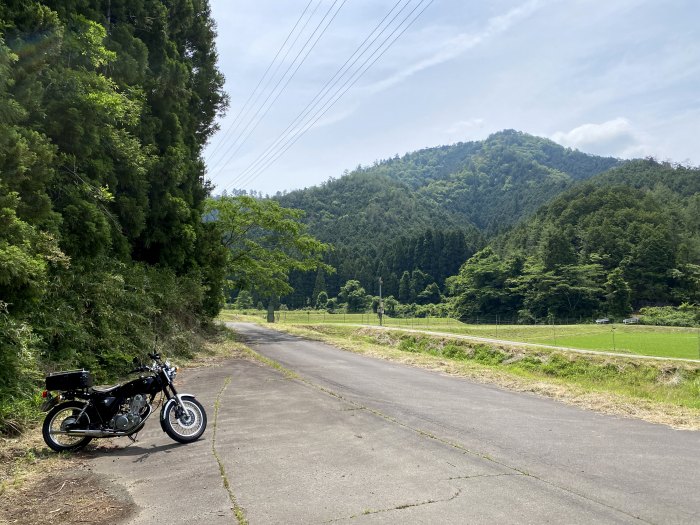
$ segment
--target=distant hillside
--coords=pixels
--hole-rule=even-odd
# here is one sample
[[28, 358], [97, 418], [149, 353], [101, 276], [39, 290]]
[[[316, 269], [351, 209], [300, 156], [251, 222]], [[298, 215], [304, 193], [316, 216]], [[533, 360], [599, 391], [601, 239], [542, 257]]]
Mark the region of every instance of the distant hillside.
[[355, 248], [378, 247], [392, 241], [399, 235], [420, 231], [439, 225], [446, 228], [464, 226], [463, 219], [445, 209], [431, 199], [417, 193], [404, 183], [381, 174], [362, 171], [356, 171], [338, 179], [329, 181], [319, 186], [293, 192], [278, 198], [283, 206], [300, 209], [306, 212], [305, 220], [314, 236], [338, 246], [351, 246]]
[[578, 184], [542, 207], [537, 213], [494, 241], [464, 264], [457, 276], [448, 280], [458, 314], [466, 317], [490, 315], [512, 316], [519, 312], [521, 318], [554, 316], [571, 318], [605, 315], [623, 316], [640, 307], [648, 305], [678, 305], [682, 303], [700, 303], [700, 170], [657, 163], [652, 160], [634, 161]]
[[467, 227], [473, 225], [487, 234], [501, 231], [535, 212], [540, 206], [578, 181], [589, 178], [620, 164], [620, 160], [589, 155], [562, 147], [549, 140], [514, 131], [508, 130], [491, 135], [487, 140], [425, 149], [379, 162], [373, 166], [360, 168], [338, 179], [332, 179], [320, 186], [292, 192], [279, 198], [283, 205], [307, 211], [306, 221], [315, 235], [328, 242], [383, 244], [385, 240], [398, 234], [423, 230], [427, 227]]
[[572, 185], [576, 181], [586, 179], [620, 164], [620, 160], [594, 156], [565, 148], [549, 140], [511, 130], [507, 130], [492, 135], [484, 141], [463, 143], [422, 150], [382, 162], [363, 171], [377, 175], [384, 175], [406, 184], [444, 209], [473, 224], [486, 233], [502, 230], [535, 212], [542, 204]]
[[[380, 274], [388, 285], [385, 289], [386, 294], [398, 295], [399, 281], [405, 271], [422, 270], [442, 287], [447, 271], [454, 272], [464, 260], [457, 259], [471, 254], [489, 238], [531, 215], [543, 204], [581, 180], [586, 179], [620, 164], [618, 159], [597, 157], [562, 147], [549, 140], [509, 130], [493, 134], [486, 140], [425, 149], [363, 167], [318, 186], [275, 197], [285, 206], [304, 210], [310, 232], [322, 240], [336, 245], [336, 251], [328, 259], [339, 271], [327, 279], [328, 294], [335, 295], [339, 286], [349, 279], [358, 279], [371, 293], [376, 293], [376, 279]], [[289, 300], [290, 306], [301, 306], [312, 301], [314, 278], [307, 276], [294, 276], [296, 295]], [[428, 242], [423, 239], [439, 239], [435, 232], [459, 231], [465, 243], [459, 250], [449, 243]], [[429, 268], [424, 261], [432, 261]]]

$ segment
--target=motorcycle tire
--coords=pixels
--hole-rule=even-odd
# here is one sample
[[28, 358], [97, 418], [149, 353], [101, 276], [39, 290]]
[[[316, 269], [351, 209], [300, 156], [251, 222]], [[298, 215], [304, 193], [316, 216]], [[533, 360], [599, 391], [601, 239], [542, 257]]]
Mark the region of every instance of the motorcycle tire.
[[193, 396], [182, 396], [181, 401], [185, 408], [186, 414], [178, 414], [181, 410], [177, 403], [172, 403], [166, 407], [161, 423], [163, 428], [169, 437], [178, 442], [183, 443], [190, 443], [196, 441], [205, 431], [207, 424], [207, 417], [203, 406]]
[[[71, 436], [64, 434], [56, 434], [56, 431], [65, 429], [68, 424], [76, 424], [75, 418], [79, 415], [85, 404], [75, 401], [70, 401], [59, 404], [49, 411], [44, 420], [42, 428], [42, 433], [45, 443], [53, 450], [57, 452], [74, 451], [78, 450], [86, 446], [93, 439], [90, 437]], [[90, 420], [86, 411], [80, 418], [80, 423], [84, 422], [86, 428], [89, 427]]]

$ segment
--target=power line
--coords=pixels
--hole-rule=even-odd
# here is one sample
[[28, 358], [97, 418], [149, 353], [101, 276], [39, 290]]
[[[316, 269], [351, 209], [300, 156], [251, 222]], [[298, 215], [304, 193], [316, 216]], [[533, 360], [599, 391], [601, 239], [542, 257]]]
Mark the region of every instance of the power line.
[[295, 133], [283, 148], [284, 148], [268, 159], [266, 163], [261, 166], [246, 178], [242, 183], [250, 183], [273, 164], [319, 121], [344, 95], [381, 57], [393, 44], [417, 19], [434, 0], [430, 0], [426, 6], [420, 12], [374, 60], [358, 75], [354, 79], [335, 99], [326, 104], [325, 109], [321, 108], [312, 118], [317, 117]]
[[[252, 128], [250, 127], [275, 92], [290, 70], [294, 65], [301, 54], [306, 48], [339, 0], [335, 0], [331, 6], [297, 54], [292, 62], [277, 83], [266, 99], [247, 123], [243, 130], [236, 140], [231, 144], [227, 150], [228, 157], [220, 160], [212, 169], [211, 181], [221, 172], [221, 168], [217, 170], [221, 164], [221, 160], [230, 161], [241, 148], [247, 139], [258, 126], [270, 110], [276, 101], [286, 88], [308, 56], [325, 32], [347, 0], [343, 0], [341, 5], [313, 43], [285, 83], [265, 110], [263, 114], [255, 123]], [[238, 146], [231, 152], [233, 148], [240, 139]]]
[[[297, 128], [294, 133], [285, 137], [286, 143], [282, 145], [283, 149], [272, 153], [264, 159], [253, 169], [252, 165], [244, 171], [249, 175], [242, 177], [244, 183], [252, 182], [259, 174], [270, 166], [308, 131], [313, 127], [313, 126], [359, 79], [393, 44], [415, 21], [432, 2], [431, 0], [407, 26], [389, 44], [378, 56], [376, 56], [384, 44], [389, 40], [420, 6], [424, 0], [421, 0], [408, 15], [404, 18], [394, 30], [377, 48], [368, 59], [364, 61], [347, 82], [342, 86], [308, 119], [306, 123]], [[362, 69], [370, 60], [372, 61], [363, 71]]]
[[[264, 80], [292, 35], [308, 10], [314, 0], [309, 1], [284, 41], [257, 84], [226, 131], [217, 145], [209, 155], [209, 160], [213, 160], [217, 152], [225, 141], [236, 123], [236, 130], [240, 123], [238, 120], [243, 112], [247, 108], [250, 101], [253, 97]], [[320, 6], [321, 0], [319, 2], [290, 47], [291, 50], [299, 36], [303, 31], [318, 7]], [[288, 50], [281, 62], [283, 62], [289, 51]], [[275, 72], [279, 69], [279, 64]]]
[[[412, 0], [406, 0], [406, 4], [397, 12], [384, 29], [381, 30], [364, 50], [358, 56], [358, 53], [377, 30], [383, 25], [386, 20], [392, 13], [404, 0], [398, 0], [391, 9], [367, 36], [344, 63], [326, 83], [323, 87], [278, 137], [272, 144], [267, 147], [265, 151], [258, 156], [254, 161], [229, 184], [234, 184], [239, 179], [245, 177], [246, 173], [273, 151], [278, 144], [283, 141], [287, 132], [304, 119], [325, 96], [331, 88], [336, 86], [347, 72], [342, 72], [351, 61], [350, 67], [352, 67], [371, 47], [376, 41], [405, 9], [410, 4]], [[356, 60], [352, 60], [354, 56]]]
[[[348, 0], [343, 0], [338, 8], [325, 26], [306, 52], [292, 73], [278, 92], [277, 89], [284, 79], [289, 71], [295, 64], [299, 57], [304, 51], [333, 10], [336, 5], [340, 0], [335, 0], [322, 19], [299, 51], [294, 59], [268, 96], [253, 116], [248, 122], [236, 141], [231, 144], [225, 154], [229, 157], [224, 157], [225, 161], [231, 160], [240, 149], [250, 135], [259, 125], [296, 74], [318, 42], [324, 34], [346, 2]], [[267, 107], [262, 115], [251, 128], [252, 124], [273, 95], [277, 90], [277, 94]], [[212, 173], [221, 164], [221, 160], [212, 170]], [[235, 150], [231, 151], [239, 139], [240, 141]], [[214, 177], [218, 174], [214, 172]]]
[[[356, 72], [350, 83], [340, 88], [343, 91], [338, 91], [313, 115], [309, 121], [288, 138], [282, 148], [270, 156], [253, 170], [244, 178], [240, 181], [240, 185], [252, 182], [264, 171], [270, 167], [275, 162], [285, 153], [329, 111], [344, 95], [388, 50], [423, 13], [435, 0], [430, 0], [418, 13], [399, 33], [383, 50], [381, 48], [399, 29], [404, 23], [421, 5], [426, 0], [421, 0], [419, 3], [389, 36], [360, 67], [362, 68], [370, 59], [372, 61], [362, 71]], [[225, 188], [230, 187], [229, 183]]]

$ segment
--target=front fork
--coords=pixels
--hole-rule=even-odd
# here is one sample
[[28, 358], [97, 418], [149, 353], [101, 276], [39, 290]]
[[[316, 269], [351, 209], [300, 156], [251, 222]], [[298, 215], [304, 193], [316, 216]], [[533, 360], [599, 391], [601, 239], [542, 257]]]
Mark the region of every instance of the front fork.
[[195, 397], [191, 394], [178, 394], [173, 384], [170, 382], [169, 387], [172, 393], [168, 392], [166, 385], [164, 392], [168, 400], [162, 405], [160, 421], [164, 431], [165, 412], [170, 404], [175, 404], [176, 416], [179, 419], [185, 414], [187, 413], [184, 405], [182, 402], [182, 398], [186, 396], [189, 397]]
[[169, 386], [173, 396], [168, 399], [172, 399], [176, 403], [177, 407], [176, 415], [179, 417], [185, 412], [185, 408], [173, 384], [171, 382]]

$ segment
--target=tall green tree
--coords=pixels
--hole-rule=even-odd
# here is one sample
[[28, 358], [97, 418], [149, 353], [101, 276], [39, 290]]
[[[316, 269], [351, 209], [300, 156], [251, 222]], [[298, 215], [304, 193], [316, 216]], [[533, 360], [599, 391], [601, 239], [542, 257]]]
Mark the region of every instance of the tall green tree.
[[[316, 305], [318, 302], [318, 298], [319, 294], [323, 292], [327, 292], [325, 277], [325, 272], [321, 266], [317, 271], [314, 287], [311, 298], [312, 304]], [[327, 301], [327, 294], [326, 299]]]
[[411, 290], [411, 279], [410, 275], [408, 271], [404, 271], [401, 277], [399, 284], [398, 297], [399, 301], [406, 303], [410, 302]]
[[338, 297], [341, 302], [346, 304], [347, 311], [350, 313], [356, 313], [365, 312], [371, 301], [371, 296], [368, 296], [365, 290], [357, 280], [350, 280], [341, 288]]
[[630, 313], [632, 310], [631, 301], [631, 290], [628, 284], [624, 279], [622, 268], [615, 268], [608, 276], [605, 285], [605, 304], [606, 310], [609, 314], [622, 317]]
[[512, 314], [520, 308], [522, 299], [521, 295], [512, 284], [511, 279], [518, 276], [521, 268], [521, 261], [517, 258], [505, 262], [492, 248], [488, 247], [474, 254], [462, 267], [458, 275], [447, 279], [447, 293], [452, 296], [451, 302], [453, 310], [458, 317], [472, 318], [480, 316]]
[[322, 256], [329, 247], [307, 233], [305, 227], [300, 221], [302, 212], [281, 207], [276, 201], [256, 199], [248, 196], [223, 197], [210, 199], [206, 203], [207, 218], [216, 226], [223, 244], [227, 251], [226, 263], [228, 284], [235, 289], [254, 291], [258, 295], [275, 299], [292, 291], [288, 278], [292, 270], [304, 271], [323, 269], [328, 272], [333, 270], [322, 262]]

